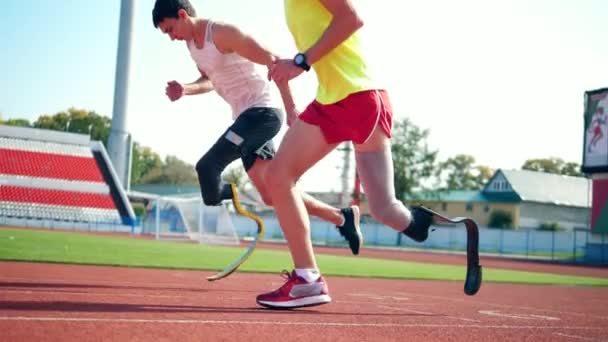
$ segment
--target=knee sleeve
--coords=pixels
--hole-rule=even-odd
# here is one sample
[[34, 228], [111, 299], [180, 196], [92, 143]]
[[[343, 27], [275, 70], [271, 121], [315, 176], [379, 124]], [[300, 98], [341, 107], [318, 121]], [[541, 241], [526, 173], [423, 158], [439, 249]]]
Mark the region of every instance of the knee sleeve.
[[390, 146], [385, 146], [384, 150], [369, 152], [355, 152], [358, 174], [368, 200], [368, 204], [372, 215], [376, 220], [396, 230], [401, 231], [408, 226], [411, 220], [411, 212], [395, 197], [394, 180], [394, 174], [392, 158]]

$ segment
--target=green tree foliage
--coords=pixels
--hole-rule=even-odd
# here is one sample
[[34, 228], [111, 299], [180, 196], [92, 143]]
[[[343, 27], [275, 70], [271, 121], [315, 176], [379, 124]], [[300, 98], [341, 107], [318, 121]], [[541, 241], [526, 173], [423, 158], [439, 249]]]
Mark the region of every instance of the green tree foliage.
[[500, 229], [513, 228], [513, 218], [510, 212], [498, 209], [491, 212], [488, 225], [491, 228], [496, 228]]
[[[146, 184], [144, 183], [187, 185], [198, 184], [196, 173], [193, 166], [186, 163], [173, 156], [169, 156], [163, 161], [160, 156], [148, 147], [144, 147], [134, 141], [132, 154], [131, 179], [131, 184]], [[23, 119], [12, 119], [0, 122], [7, 125], [37, 128], [76, 133], [89, 135], [92, 140], [101, 141], [106, 147], [110, 133], [111, 119], [92, 111], [74, 108], [51, 115], [42, 115], [32, 124]]]
[[565, 230], [563, 227], [556, 222], [545, 222], [539, 225], [538, 230], [545, 231], [561, 231]]
[[580, 170], [580, 165], [576, 163], [570, 162], [564, 162], [561, 158], [550, 157], [552, 158], [538, 159], [530, 159], [525, 161], [522, 167], [523, 170], [528, 170], [544, 172], [556, 174], [566, 175], [573, 176], [583, 176]]
[[396, 195], [401, 201], [405, 201], [405, 196], [411, 196], [414, 190], [423, 190], [425, 182], [433, 176], [436, 164], [437, 152], [429, 149], [427, 143], [429, 131], [420, 128], [414, 124], [409, 119], [405, 118], [396, 122], [393, 128], [392, 151], [394, 166], [394, 176]]
[[29, 121], [25, 119], [9, 119], [5, 121], [2, 121], [0, 118], [0, 124], [6, 125], [8, 126], [27, 127], [31, 127], [31, 125]]
[[239, 159], [237, 161], [230, 165], [228, 167], [222, 175], [222, 179], [226, 182], [235, 184], [237, 188], [241, 190], [245, 188], [250, 182], [248, 177], [242, 164]]
[[561, 172], [562, 174], [567, 175], [581, 177], [585, 176], [584, 175], [581, 171], [581, 165], [577, 163], [573, 162], [566, 162], [562, 167]]
[[154, 169], [161, 170], [162, 166], [162, 161], [159, 155], [151, 150], [149, 147], [142, 147], [139, 143], [135, 142], [133, 145], [131, 172], [131, 184], [144, 184], [144, 178], [150, 174]]
[[474, 157], [469, 155], [459, 154], [440, 163], [437, 172], [437, 176], [444, 185], [441, 190], [477, 190], [482, 188], [492, 176], [493, 170], [486, 166], [476, 166]]
[[53, 115], [42, 115], [33, 123], [33, 127], [38, 128], [77, 133], [90, 135], [91, 139], [101, 141], [107, 148], [107, 143], [110, 133], [111, 120], [108, 117], [100, 115], [93, 111], [89, 111], [81, 109], [71, 108], [66, 111], [59, 112]]
[[173, 156], [167, 156], [162, 166], [153, 168], [146, 174], [142, 177], [141, 182], [145, 184], [163, 184], [186, 185], [193, 185], [198, 184], [198, 179], [194, 168], [190, 165]]

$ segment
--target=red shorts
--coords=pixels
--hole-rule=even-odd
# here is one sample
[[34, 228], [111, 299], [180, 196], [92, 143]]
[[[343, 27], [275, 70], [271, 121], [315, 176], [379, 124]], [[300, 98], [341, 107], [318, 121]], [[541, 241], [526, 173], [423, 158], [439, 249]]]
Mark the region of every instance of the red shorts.
[[603, 132], [600, 125], [596, 125], [594, 128], [594, 132], [593, 130], [594, 136], [601, 136]]
[[393, 113], [387, 92], [383, 90], [369, 90], [351, 94], [344, 99], [336, 103], [324, 105], [314, 100], [300, 115], [299, 119], [307, 123], [314, 125], [319, 126], [324, 136], [327, 143], [331, 144], [349, 141], [359, 144], [366, 142], [369, 138], [378, 124], [388, 137], [391, 138], [392, 120]]

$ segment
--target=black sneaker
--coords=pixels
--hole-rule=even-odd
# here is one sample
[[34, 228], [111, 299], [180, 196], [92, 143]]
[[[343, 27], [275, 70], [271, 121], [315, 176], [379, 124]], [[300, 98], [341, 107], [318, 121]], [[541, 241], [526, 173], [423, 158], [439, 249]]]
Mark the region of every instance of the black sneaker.
[[352, 207], [340, 209], [345, 219], [345, 223], [341, 226], [336, 226], [341, 234], [348, 242], [349, 246], [351, 250], [354, 255], [358, 255], [363, 239], [360, 229], [360, 212], [358, 206], [350, 206]]
[[429, 228], [433, 221], [433, 215], [422, 207], [413, 207], [410, 209], [412, 216], [412, 220], [407, 228], [403, 232], [405, 235], [418, 242], [424, 242], [428, 238]]

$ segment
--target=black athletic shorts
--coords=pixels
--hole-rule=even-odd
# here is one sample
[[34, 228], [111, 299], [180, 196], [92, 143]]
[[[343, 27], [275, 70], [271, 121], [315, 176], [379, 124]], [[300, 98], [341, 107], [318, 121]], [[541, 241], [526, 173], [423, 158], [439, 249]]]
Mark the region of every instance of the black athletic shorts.
[[254, 107], [248, 109], [239, 115], [232, 125], [225, 132], [220, 139], [226, 139], [230, 142], [238, 147], [236, 151], [228, 153], [238, 153], [238, 155], [233, 155], [234, 159], [241, 158], [244, 167], [247, 172], [250, 169], [258, 158], [263, 160], [272, 159], [276, 153], [272, 139], [277, 135], [280, 130], [282, 123], [282, 111], [276, 108], [262, 107]]

